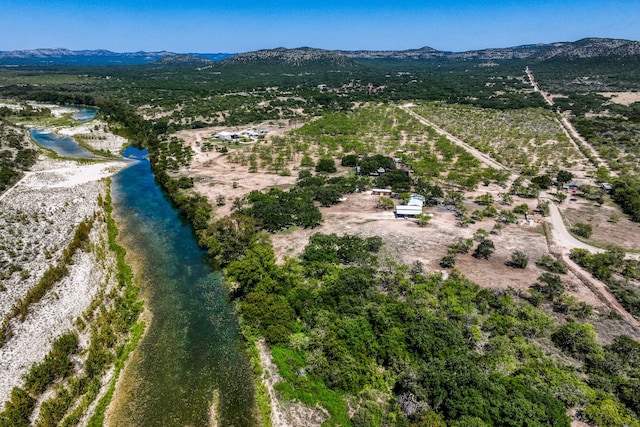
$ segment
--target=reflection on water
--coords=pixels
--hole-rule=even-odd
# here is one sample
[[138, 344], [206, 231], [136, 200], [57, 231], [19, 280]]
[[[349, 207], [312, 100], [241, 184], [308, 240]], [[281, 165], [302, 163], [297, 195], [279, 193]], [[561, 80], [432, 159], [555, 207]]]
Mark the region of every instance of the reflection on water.
[[81, 108], [76, 112], [72, 114], [73, 119], [79, 122], [86, 122], [92, 120], [97, 115], [98, 111], [97, 109], [89, 108]]
[[61, 156], [65, 157], [82, 158], [96, 158], [92, 153], [78, 145], [78, 144], [72, 137], [59, 135], [53, 132], [42, 129], [31, 129], [31, 136], [36, 143], [41, 146], [52, 150]]
[[[123, 376], [123, 386], [118, 388], [115, 412], [118, 425], [171, 426], [208, 426], [209, 408], [215, 390], [219, 391], [218, 413], [224, 426], [255, 426], [253, 413], [254, 401], [251, 369], [244, 352], [236, 317], [226, 298], [226, 293], [219, 274], [204, 263], [203, 254], [197, 245], [191, 228], [181, 220], [155, 183], [148, 161], [141, 161], [133, 166], [123, 170], [114, 178], [112, 187], [115, 211], [121, 227], [121, 238], [130, 255], [136, 258], [136, 279], [142, 283], [143, 293], [153, 318], [144, 337]], [[126, 152], [124, 157], [146, 155], [135, 150]]]

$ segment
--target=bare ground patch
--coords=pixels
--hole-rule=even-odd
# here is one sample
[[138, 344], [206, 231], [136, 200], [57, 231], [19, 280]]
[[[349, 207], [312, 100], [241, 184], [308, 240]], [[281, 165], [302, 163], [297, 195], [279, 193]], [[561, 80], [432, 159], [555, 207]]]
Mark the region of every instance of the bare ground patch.
[[578, 197], [577, 201], [568, 201], [564, 202], [563, 214], [569, 228], [574, 224], [580, 222], [592, 225], [593, 231], [592, 237], [589, 240], [599, 246], [613, 245], [621, 247], [627, 250], [631, 250], [636, 251], [640, 250], [640, 224], [630, 221], [615, 205], [606, 203], [600, 206], [590, 201]]

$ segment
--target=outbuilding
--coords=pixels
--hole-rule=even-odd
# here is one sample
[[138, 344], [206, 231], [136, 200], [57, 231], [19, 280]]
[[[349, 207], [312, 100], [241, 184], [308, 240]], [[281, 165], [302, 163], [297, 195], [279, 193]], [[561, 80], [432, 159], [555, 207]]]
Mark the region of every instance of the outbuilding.
[[383, 189], [375, 188], [371, 190], [371, 194], [374, 195], [380, 195], [390, 197], [392, 196], [392, 190], [388, 189]]
[[222, 131], [213, 135], [215, 139], [216, 138], [224, 140], [232, 140], [239, 139], [239, 135], [236, 133], [234, 133], [226, 131]]
[[397, 205], [395, 212], [397, 216], [402, 217], [414, 217], [423, 213], [422, 206], [412, 205]]

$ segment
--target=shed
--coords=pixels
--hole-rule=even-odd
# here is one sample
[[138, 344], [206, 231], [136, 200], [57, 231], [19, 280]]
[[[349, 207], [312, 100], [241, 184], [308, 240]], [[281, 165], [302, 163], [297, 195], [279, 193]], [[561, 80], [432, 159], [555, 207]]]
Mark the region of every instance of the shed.
[[386, 196], [391, 197], [392, 193], [392, 190], [388, 189], [379, 189], [375, 188], [371, 190], [371, 194], [374, 195], [382, 195]]
[[404, 205], [397, 205], [396, 208], [396, 215], [399, 216], [408, 217], [412, 217], [417, 215], [421, 215], [423, 213], [422, 206]]

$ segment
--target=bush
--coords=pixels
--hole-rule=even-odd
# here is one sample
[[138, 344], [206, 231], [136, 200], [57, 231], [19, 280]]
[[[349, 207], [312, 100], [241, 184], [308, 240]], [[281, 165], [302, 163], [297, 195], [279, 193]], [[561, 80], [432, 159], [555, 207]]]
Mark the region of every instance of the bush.
[[316, 165], [316, 172], [333, 173], [337, 171], [333, 158], [325, 157], [320, 159], [319, 159]]
[[591, 237], [593, 230], [591, 225], [590, 224], [580, 223], [576, 223], [572, 229], [570, 231], [580, 237], [587, 238], [587, 239]]
[[566, 274], [568, 271], [568, 267], [563, 261], [557, 260], [551, 256], [544, 254], [536, 263], [537, 266], [546, 270], [552, 273], [557, 273]]
[[513, 208], [513, 212], [517, 214], [527, 214], [529, 210], [529, 208], [527, 204], [521, 204], [519, 205], [518, 205]]
[[473, 254], [473, 257], [480, 258], [489, 259], [495, 250], [495, 246], [492, 240], [486, 239], [480, 242]]
[[455, 256], [451, 255], [447, 255], [441, 259], [439, 265], [443, 268], [453, 268], [455, 265], [456, 260]]
[[523, 269], [527, 267], [529, 259], [527, 255], [523, 251], [517, 250], [512, 253], [511, 258], [506, 264], [511, 267], [516, 268]]

